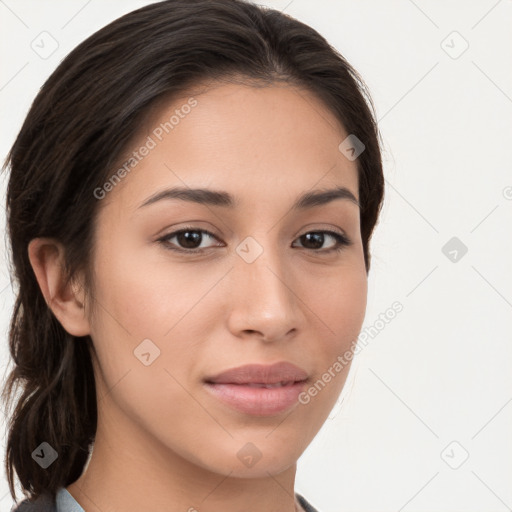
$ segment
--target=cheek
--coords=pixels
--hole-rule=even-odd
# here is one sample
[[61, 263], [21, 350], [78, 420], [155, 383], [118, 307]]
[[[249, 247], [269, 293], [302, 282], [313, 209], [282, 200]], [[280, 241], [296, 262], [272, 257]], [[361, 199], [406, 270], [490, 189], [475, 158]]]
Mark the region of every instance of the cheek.
[[[194, 265], [172, 264], [155, 250], [148, 255], [126, 248], [115, 252], [124, 256], [118, 260], [110, 257], [104, 252], [97, 260], [97, 307], [91, 331], [101, 365], [101, 369], [108, 388], [130, 371], [129, 378], [140, 382], [140, 389], [145, 389], [153, 393], [165, 390], [165, 394], [172, 393], [173, 382], [166, 369], [183, 383], [187, 377], [187, 371], [193, 370], [198, 363], [198, 347], [194, 340], [204, 337], [204, 325], [219, 317], [212, 313], [215, 307], [211, 298], [215, 292], [209, 294], [224, 272], [223, 268], [213, 272], [206, 269], [201, 273]], [[150, 364], [145, 366], [142, 360], [144, 356]], [[113, 253], [114, 241], [108, 248]], [[139, 403], [134, 392], [134, 404]]]
[[[180, 423], [175, 421], [177, 414], [187, 418], [191, 415], [199, 423], [204, 420], [200, 408], [192, 414], [189, 409], [195, 405], [179, 383], [186, 384], [188, 372], [197, 359], [197, 346], [190, 342], [195, 333], [189, 329], [204, 311], [194, 307], [212, 285], [206, 280], [194, 278], [194, 273], [180, 271], [179, 267], [173, 268], [169, 265], [156, 265], [148, 259], [129, 255], [116, 262], [105, 255], [98, 259], [96, 276], [98, 294], [92, 334], [98, 356], [102, 378], [100, 394], [105, 394], [136, 421], [147, 429], [154, 428], [161, 420], [166, 426], [166, 435], [171, 439], [182, 435]], [[215, 276], [209, 276], [209, 281], [215, 282]]]
[[325, 341], [325, 346], [337, 351], [356, 338], [360, 331], [366, 310], [367, 296], [367, 276], [364, 269], [355, 268], [350, 271], [342, 271], [329, 276], [316, 285], [314, 294], [310, 293], [308, 299], [311, 308], [318, 317], [318, 321], [324, 329], [325, 335], [319, 338]]
[[[339, 279], [333, 275], [320, 286], [317, 293], [309, 295], [308, 299], [314, 312], [315, 322], [319, 330], [314, 340], [315, 344], [314, 355], [317, 363], [315, 367], [315, 379], [321, 379], [324, 384], [320, 383], [317, 387], [322, 390], [316, 405], [323, 409], [326, 414], [334, 404], [342, 389], [349, 371], [352, 359], [351, 355], [345, 356], [348, 351], [353, 351], [365, 317], [367, 298], [367, 277], [365, 269], [357, 270], [349, 272], [339, 272]], [[340, 359], [343, 361], [340, 367]]]
[[214, 281], [212, 276], [203, 276], [199, 279], [191, 267], [170, 264], [161, 258], [157, 261], [143, 251], [136, 251], [127, 249], [123, 257], [117, 261], [105, 257], [105, 264], [99, 262], [97, 275], [100, 291], [99, 296], [108, 311], [100, 311], [100, 316], [106, 317], [107, 323], [115, 320], [116, 328], [124, 329], [125, 333], [129, 332], [133, 340], [155, 337], [162, 340], [182, 318], [186, 321], [185, 317], [197, 304], [210, 286], [209, 281]]

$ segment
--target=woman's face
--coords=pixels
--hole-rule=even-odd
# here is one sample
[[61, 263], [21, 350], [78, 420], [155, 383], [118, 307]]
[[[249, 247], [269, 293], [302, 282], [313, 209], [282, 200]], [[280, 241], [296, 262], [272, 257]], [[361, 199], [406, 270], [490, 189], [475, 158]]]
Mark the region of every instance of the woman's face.
[[[159, 111], [126, 154], [134, 157], [101, 201], [97, 222], [94, 261], [95, 290], [90, 328], [99, 363], [95, 369], [100, 398], [98, 434], [108, 431], [121, 439], [130, 432], [138, 432], [141, 453], [172, 454], [207, 470], [247, 478], [276, 474], [292, 466], [322, 426], [342, 390], [349, 367], [335, 365], [359, 335], [365, 312], [367, 287], [358, 204], [344, 196], [293, 207], [302, 195], [344, 187], [358, 199], [357, 165], [337, 148], [348, 135], [330, 112], [309, 92], [289, 86], [254, 87], [230, 84], [220, 84], [192, 97], [185, 96]], [[242, 384], [210, 385], [206, 381], [226, 370], [248, 364], [268, 365], [286, 361], [304, 370], [308, 381], [279, 389], [263, 389]], [[327, 230], [349, 238], [350, 245], [343, 245]], [[178, 187], [186, 191], [173, 197], [161, 193]], [[204, 193], [191, 194], [192, 189], [207, 189], [223, 196]], [[232, 393], [229, 404], [219, 396]], [[189, 233], [171, 234], [186, 227]]]

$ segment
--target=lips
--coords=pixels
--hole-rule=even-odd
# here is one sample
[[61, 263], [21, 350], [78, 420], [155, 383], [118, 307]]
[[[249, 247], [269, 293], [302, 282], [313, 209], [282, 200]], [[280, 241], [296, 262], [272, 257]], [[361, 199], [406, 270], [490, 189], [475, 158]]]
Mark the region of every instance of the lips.
[[271, 365], [250, 364], [230, 369], [214, 376], [206, 378], [204, 382], [218, 384], [231, 384], [248, 385], [251, 387], [278, 387], [298, 382], [305, 381], [308, 377], [307, 372], [301, 368], [289, 362], [279, 362]]
[[298, 397], [304, 388], [308, 375], [306, 371], [288, 362], [282, 362], [271, 365], [252, 364], [230, 369], [214, 376], [204, 378], [204, 385], [208, 393], [227, 406], [245, 414], [260, 416], [276, 415], [284, 412], [297, 405]]

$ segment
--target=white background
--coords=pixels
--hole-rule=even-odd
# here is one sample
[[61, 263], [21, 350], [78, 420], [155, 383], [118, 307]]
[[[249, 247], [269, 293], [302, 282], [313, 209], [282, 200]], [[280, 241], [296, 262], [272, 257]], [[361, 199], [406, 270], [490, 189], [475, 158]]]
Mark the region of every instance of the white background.
[[[512, 335], [512, 222], [512, 1], [339, 1], [276, 0], [264, 2], [316, 28], [361, 74], [372, 92], [385, 145], [386, 200], [373, 242], [367, 314], [363, 329], [369, 326], [397, 300], [405, 307], [356, 357], [341, 398], [327, 422], [299, 461], [295, 488], [322, 512], [503, 511], [512, 508]], [[0, 103], [1, 119], [0, 156], [3, 160], [40, 86], [68, 52], [95, 31], [121, 15], [150, 1], [33, 1], [5, 0], [0, 2]], [[0, 268], [1, 339], [0, 356], [2, 374], [8, 366], [7, 333], [13, 298], [3, 247]], [[49, 32], [60, 47], [45, 60], [30, 47], [43, 30]], [[455, 236], [469, 249], [463, 257], [461, 251], [445, 255], [441, 248]], [[8, 511], [12, 503], [3, 474], [0, 483], [0, 511]], [[4, 201], [6, 180], [1, 180], [2, 208], [1, 230], [5, 231]]]

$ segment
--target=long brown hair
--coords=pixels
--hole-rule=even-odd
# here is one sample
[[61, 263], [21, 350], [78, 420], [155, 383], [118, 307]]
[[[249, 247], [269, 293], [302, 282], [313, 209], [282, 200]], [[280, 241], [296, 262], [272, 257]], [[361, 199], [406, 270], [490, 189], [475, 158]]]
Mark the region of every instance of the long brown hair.
[[[27, 244], [35, 237], [56, 237], [65, 247], [67, 276], [71, 279], [79, 271], [84, 271], [88, 290], [92, 285], [90, 262], [93, 249], [94, 224], [100, 203], [93, 191], [106, 182], [145, 115], [163, 98], [170, 98], [203, 81], [234, 77], [266, 84], [284, 80], [313, 92], [336, 116], [349, 134], [354, 134], [366, 147], [357, 159], [361, 230], [366, 270], [370, 268], [369, 242], [382, 206], [384, 187], [379, 134], [372, 99], [362, 79], [338, 51], [313, 29], [283, 13], [240, 0], [168, 0], [148, 5], [120, 17], [82, 42], [61, 63], [40, 89], [2, 168], [10, 170], [7, 192], [8, 237], [11, 247], [13, 281], [17, 284], [8, 344], [14, 365], [8, 376], [2, 397], [6, 404], [16, 403], [9, 417], [5, 467], [11, 494], [15, 500], [14, 473], [18, 476], [24, 493], [32, 500], [47, 492], [54, 496], [57, 490], [74, 482], [81, 475], [95, 437], [97, 418], [96, 390], [90, 350], [94, 350], [90, 336], [76, 338], [64, 330], [45, 301], [28, 258]], [[43, 470], [31, 454], [44, 441], [59, 453], [55, 461]]]

